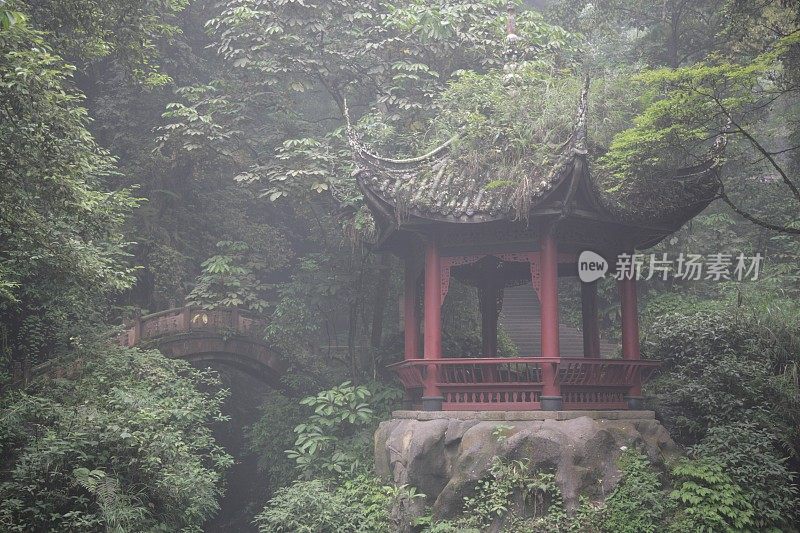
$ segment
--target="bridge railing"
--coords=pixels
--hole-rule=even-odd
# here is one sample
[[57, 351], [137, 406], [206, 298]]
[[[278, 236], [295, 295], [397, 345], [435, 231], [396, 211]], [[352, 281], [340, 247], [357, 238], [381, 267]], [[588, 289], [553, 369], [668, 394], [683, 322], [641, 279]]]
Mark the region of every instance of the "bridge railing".
[[197, 307], [183, 307], [170, 309], [136, 318], [127, 322], [125, 328], [118, 338], [120, 344], [124, 346], [134, 346], [141, 342], [168, 336], [197, 331], [229, 332], [247, 336], [254, 336], [266, 323], [250, 314], [237, 309], [218, 309], [208, 310]]

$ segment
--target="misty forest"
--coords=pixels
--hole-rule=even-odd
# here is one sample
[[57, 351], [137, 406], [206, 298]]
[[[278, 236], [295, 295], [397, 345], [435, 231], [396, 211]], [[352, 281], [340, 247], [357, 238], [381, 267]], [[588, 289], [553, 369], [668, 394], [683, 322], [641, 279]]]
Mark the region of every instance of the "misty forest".
[[536, 532], [798, 532], [800, 524], [800, 1], [781, 0], [0, 0], [0, 531], [7, 532]]

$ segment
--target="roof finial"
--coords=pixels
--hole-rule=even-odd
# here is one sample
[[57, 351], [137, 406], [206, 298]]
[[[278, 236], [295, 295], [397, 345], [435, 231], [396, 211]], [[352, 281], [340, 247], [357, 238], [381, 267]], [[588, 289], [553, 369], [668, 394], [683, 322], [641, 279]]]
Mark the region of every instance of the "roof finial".
[[516, 10], [515, 6], [513, 2], [508, 2], [507, 7], [507, 11], [508, 15], [507, 20], [507, 38], [510, 38], [512, 36], [516, 36]]
[[520, 39], [516, 32], [516, 3], [510, 0], [507, 4], [506, 40], [506, 49], [504, 54], [506, 61], [506, 70], [509, 68], [514, 68], [519, 60], [521, 55], [517, 49], [517, 44]]

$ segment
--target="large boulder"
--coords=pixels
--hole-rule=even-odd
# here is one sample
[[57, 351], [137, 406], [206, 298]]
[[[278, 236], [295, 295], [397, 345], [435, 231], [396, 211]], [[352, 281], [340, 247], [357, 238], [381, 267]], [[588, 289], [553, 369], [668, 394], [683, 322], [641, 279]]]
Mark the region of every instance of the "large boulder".
[[[394, 413], [394, 419], [381, 423], [375, 434], [375, 462], [377, 475], [396, 485], [408, 485], [425, 494], [436, 518], [447, 518], [459, 514], [464, 495], [471, 494], [476, 482], [486, 476], [495, 456], [507, 460], [527, 459], [534, 470], [554, 472], [568, 511], [575, 508], [581, 495], [594, 500], [601, 500], [612, 491], [620, 477], [616, 459], [626, 448], [635, 447], [647, 455], [655, 465], [661, 465], [680, 454], [678, 449], [666, 431], [649, 411], [623, 412], [479, 413], [475, 412], [435, 413], [403, 411]], [[419, 501], [416, 508], [406, 509], [405, 513], [420, 513], [422, 505]]]

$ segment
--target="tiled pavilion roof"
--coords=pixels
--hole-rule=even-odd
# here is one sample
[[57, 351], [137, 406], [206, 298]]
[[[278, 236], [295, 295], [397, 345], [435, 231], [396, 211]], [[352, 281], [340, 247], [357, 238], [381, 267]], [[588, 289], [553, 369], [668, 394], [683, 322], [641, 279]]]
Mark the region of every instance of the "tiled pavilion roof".
[[459, 141], [456, 136], [429, 153], [412, 159], [392, 159], [379, 156], [366, 147], [350, 128], [349, 135], [357, 167], [356, 178], [370, 208], [376, 216], [379, 226], [401, 228], [410, 220], [449, 223], [482, 223], [503, 220], [511, 221], [534, 216], [542, 209], [557, 206], [566, 211], [580, 202], [582, 209], [592, 211], [599, 220], [632, 226], [644, 225], [663, 229], [666, 235], [676, 230], [701, 211], [716, 198], [719, 189], [718, 168], [718, 153], [724, 145], [724, 140], [718, 141], [706, 160], [697, 166], [677, 169], [646, 177], [612, 194], [602, 191], [591, 169], [587, 147], [588, 82], [581, 95], [570, 136], [557, 150], [549, 167], [539, 168], [535, 175], [544, 177], [532, 179], [521, 176], [514, 184], [496, 186], [503, 178], [490, 168], [477, 179], [473, 173], [460, 172], [459, 162], [452, 154], [452, 146]]

